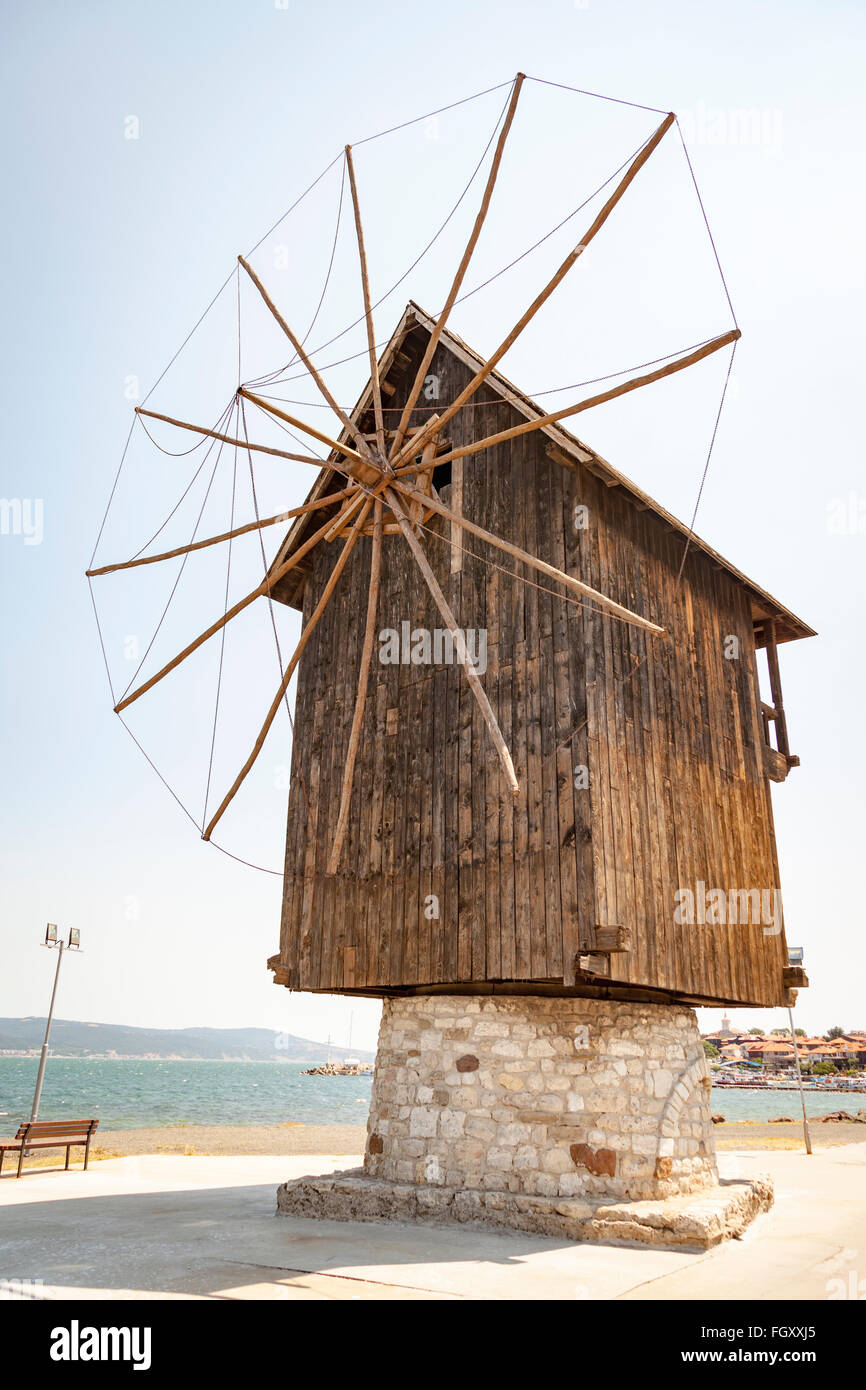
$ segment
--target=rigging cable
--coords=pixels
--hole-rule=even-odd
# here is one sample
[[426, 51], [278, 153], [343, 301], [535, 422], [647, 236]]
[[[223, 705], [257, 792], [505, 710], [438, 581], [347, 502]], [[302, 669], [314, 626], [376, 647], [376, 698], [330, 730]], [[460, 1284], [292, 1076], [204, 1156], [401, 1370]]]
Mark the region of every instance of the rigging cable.
[[[455, 306], [464, 302], [491, 284], [518, 264], [524, 259], [529, 256], [566, 225], [580, 212], [586, 208], [608, 186], [640, 153], [652, 137], [651, 134], [613, 171], [611, 175], [557, 224], [551, 229], [512, 260], [502, 267], [492, 275], [457, 298]], [[325, 364], [319, 369], [323, 372], [359, 359], [367, 355], [368, 350], [363, 350], [344, 358]], [[308, 355], [312, 357], [344, 336], [362, 320], [358, 319], [341, 333], [311, 351]], [[307, 373], [299, 372], [284, 379], [286, 383], [303, 378]], [[406, 277], [404, 274], [397, 282], [388, 293], [390, 295]], [[386, 346], [389, 340], [384, 340], [376, 344], [376, 348], [380, 350]], [[276, 384], [281, 378], [273, 378], [269, 384]], [[287, 371], [289, 367], [285, 367], [281, 371]], [[406, 275], [414, 268], [410, 267]], [[378, 303], [383, 302], [387, 295]], [[378, 304], [371, 307], [378, 307]]]
[[[273, 596], [269, 587], [266, 597], [267, 598], [280, 674], [282, 679], [284, 666], [273, 604]], [[259, 512], [252, 457], [252, 452], [247, 449], [252, 494], [256, 519], [259, 520]], [[295, 728], [287, 687], [283, 695], [285, 706], [289, 718], [293, 749]], [[267, 577], [268, 569], [262, 533], [260, 530], [259, 535], [264, 576]], [[248, 439], [245, 415], [245, 404], [242, 397], [241, 402], [241, 414], [245, 440]], [[311, 811], [306, 785], [302, 775], [302, 786], [308, 811]]]
[[[177, 512], [189, 493], [200, 474], [217, 440], [212, 438], [195, 472], [175, 505], [162, 523], [149, 539], [131, 558], [137, 560], [159, 536]], [[214, 427], [215, 431], [219, 426], [227, 423], [232, 406], [231, 400]]]
[[[125, 698], [141, 670], [151, 650], [165, 619], [189, 559], [189, 551], [184, 556], [155, 630], [141, 659], [127, 686], [123, 692], [122, 698]], [[224, 445], [223, 441], [219, 441], [219, 447], [209, 481], [195, 524], [189, 544], [194, 542], [218, 469]]]
[[[224, 621], [220, 634], [220, 647], [212, 730], [201, 829], [202, 835], [207, 822], [207, 811], [213, 768], [220, 702], [227, 628], [228, 624]], [[234, 530], [237, 475], [238, 445], [235, 444], [233, 454], [231, 504], [229, 531]], [[229, 536], [224, 597], [224, 620], [228, 611], [229, 601], [233, 538]], [[236, 273], [237, 278], [238, 352], [238, 381], [241, 375], [240, 324], [240, 266]]]
[[560, 83], [554, 82], [529, 75], [527, 75], [527, 80], [542, 85], [560, 89], [592, 98], [664, 115], [669, 114], [663, 109], [645, 105], [606, 95], [588, 91]]
[[[710, 338], [638, 364], [593, 378], [555, 388], [549, 388], [522, 393], [530, 403], [540, 397], [576, 390], [586, 386], [598, 384], [616, 377], [639, 371], [696, 350], [706, 345], [714, 339]], [[262, 394], [263, 399], [313, 408], [330, 408], [326, 403], [307, 401]], [[492, 403], [488, 401], [468, 400], [460, 406], [460, 410], [482, 408]], [[441, 403], [436, 403], [429, 406], [416, 405], [415, 410], [420, 411], [436, 412], [442, 409]], [[383, 411], [394, 413], [403, 409], [399, 406], [391, 407], [383, 406]]]
[[[457, 211], [469, 191], [479, 172], [489, 151], [507, 111], [509, 97], [503, 107], [501, 113], [478, 162], [462, 192], [431, 239], [415, 259], [392, 286], [377, 300], [371, 306], [371, 313], [380, 307], [396, 290], [418, 265], [430, 251]], [[310, 351], [308, 357], [313, 357], [345, 336], [365, 320], [367, 314], [362, 314], [340, 332]], [[358, 352], [343, 361], [351, 361], [366, 354]], [[280, 369], [280, 373], [289, 371], [290, 363]], [[384, 344], [376, 344], [377, 349]]]
[[[333, 268], [341, 224], [346, 180], [347, 162], [344, 156], [336, 223], [327, 270], [324, 283], [314, 315], [301, 342], [302, 346], [306, 345], [320, 314], [329, 285]], [[272, 372], [256, 379], [258, 385], [267, 384], [282, 372], [285, 368], [278, 368]], [[296, 352], [288, 365], [292, 366], [299, 360]], [[238, 387], [242, 384], [239, 376]]]

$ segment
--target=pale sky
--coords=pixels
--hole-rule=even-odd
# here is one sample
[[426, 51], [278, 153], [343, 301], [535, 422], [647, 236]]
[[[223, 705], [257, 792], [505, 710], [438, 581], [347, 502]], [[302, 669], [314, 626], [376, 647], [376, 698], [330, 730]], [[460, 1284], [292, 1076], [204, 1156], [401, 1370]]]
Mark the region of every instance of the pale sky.
[[[52, 962], [40, 946], [46, 920], [80, 928], [86, 953], [65, 963], [58, 1016], [153, 1026], [262, 1026], [335, 1041], [374, 1047], [378, 1005], [277, 991], [264, 962], [278, 947], [280, 881], [205, 846], [114, 716], [84, 575], [132, 415], [233, 268], [348, 142], [354, 143], [375, 298], [393, 286], [445, 219], [482, 156], [516, 71], [679, 114], [743, 336], [696, 526], [699, 534], [820, 633], [780, 651], [791, 747], [802, 763], [773, 794], [789, 944], [804, 945], [811, 988], [801, 995], [797, 1019], [809, 1030], [866, 1025], [862, 891], [864, 751], [858, 733], [866, 516], [859, 406], [862, 398], [864, 13], [855, 4], [533, 3], [366, 4], [218, 0], [205, 4], [49, 3], [4, 11], [0, 93], [5, 139], [3, 498], [20, 503], [0, 538], [4, 616], [1, 1016], [45, 1013]], [[731, 319], [674, 130], [568, 280], [502, 365], [530, 395], [620, 371], [725, 331]], [[473, 289], [553, 227], [634, 152], [661, 116], [527, 82], [488, 223], [465, 284]], [[690, 372], [582, 417], [578, 434], [682, 518], [691, 516], [724, 373], [722, 354]], [[130, 710], [130, 727], [200, 821], [207, 776], [219, 647], [217, 642]], [[266, 607], [229, 630], [209, 805], [216, 805], [250, 748], [279, 679]], [[330, 258], [340, 192], [340, 162], [252, 258], [289, 319], [305, 329], [314, 314]], [[237, 293], [234, 279], [148, 404], [210, 424], [237, 385]], [[202, 457], [166, 458], [137, 429], [98, 554], [101, 563], [126, 558], [146, 542], [174, 505]], [[271, 870], [281, 868], [290, 731], [279, 724], [217, 839], [228, 849]], [[494, 347], [591, 220], [598, 200], [541, 248], [456, 309], [451, 326], [481, 352]], [[124, 689], [147, 648], [177, 571], [94, 580], [112, 679]], [[432, 250], [377, 311], [377, 338], [387, 339], [410, 295], [434, 313], [442, 303], [481, 196], [477, 178]], [[143, 670], [149, 675], [224, 609], [225, 553], [190, 563]], [[354, 241], [345, 207], [330, 282], [310, 343], [326, 343], [361, 312]], [[241, 375], [248, 380], [286, 362], [284, 342], [246, 285], [241, 302]], [[256, 464], [261, 512], [302, 501], [313, 475], [303, 464]], [[198, 534], [228, 528], [232, 462], [224, 455]], [[328, 372], [338, 399], [351, 404], [364, 383], [363, 359]], [[234, 551], [231, 595], [250, 588], [262, 557], [251, 547]], [[200, 489], [163, 534], [168, 546], [188, 539], [204, 494]], [[365, 138], [494, 86], [501, 89], [367, 144]], [[326, 364], [364, 348], [358, 327], [316, 358]], [[736, 1024], [782, 1026], [783, 1014], [732, 1011]], [[276, 614], [284, 652], [298, 633], [297, 614]], [[282, 394], [310, 402], [315, 388], [299, 377]], [[168, 450], [190, 447], [164, 428], [153, 436]], [[251, 519], [247, 477], [237, 506]], [[324, 427], [318, 407], [298, 409]]]

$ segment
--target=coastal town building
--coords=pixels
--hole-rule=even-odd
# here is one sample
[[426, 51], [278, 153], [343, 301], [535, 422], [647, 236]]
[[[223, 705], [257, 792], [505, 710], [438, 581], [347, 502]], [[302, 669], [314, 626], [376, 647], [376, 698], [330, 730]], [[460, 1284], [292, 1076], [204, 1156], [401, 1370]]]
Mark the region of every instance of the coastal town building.
[[[789, 1037], [777, 1034], [756, 1036], [751, 1033], [737, 1033], [728, 1027], [702, 1035], [703, 1041], [712, 1045], [718, 1053], [719, 1063], [757, 1062], [767, 1069], [789, 1070], [795, 1066], [795, 1050]], [[866, 1033], [854, 1031], [833, 1039], [806, 1036], [797, 1038], [797, 1051], [801, 1065], [808, 1070], [815, 1064], [827, 1063], [840, 1070], [866, 1067]]]

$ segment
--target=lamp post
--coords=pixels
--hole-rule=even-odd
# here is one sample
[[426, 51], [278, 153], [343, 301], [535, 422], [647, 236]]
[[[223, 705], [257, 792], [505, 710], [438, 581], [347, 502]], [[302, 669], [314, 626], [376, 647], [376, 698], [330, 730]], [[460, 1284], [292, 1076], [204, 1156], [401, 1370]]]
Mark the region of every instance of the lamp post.
[[49, 1038], [60, 972], [64, 949], [80, 950], [80, 930], [75, 928], [70, 928], [68, 942], [64, 943], [62, 939], [58, 939], [58, 932], [56, 924], [47, 924], [44, 946], [58, 950], [58, 957], [44, 1039], [42, 1047], [30, 1120], [32, 1124], [37, 1118], [49, 1045]]
[[[788, 1010], [790, 1031], [794, 1053], [797, 1079], [801, 1102], [803, 1122], [804, 1137], [806, 1153], [811, 1155], [812, 1151], [800, 1062], [798, 1047], [791, 1006]], [[791, 947], [789, 951], [789, 965], [803, 965], [803, 948]]]

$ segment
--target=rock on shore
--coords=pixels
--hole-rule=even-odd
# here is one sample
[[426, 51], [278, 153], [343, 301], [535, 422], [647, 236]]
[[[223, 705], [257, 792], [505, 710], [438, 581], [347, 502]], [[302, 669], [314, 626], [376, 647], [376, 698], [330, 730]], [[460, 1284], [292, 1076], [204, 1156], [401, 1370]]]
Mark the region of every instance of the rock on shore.
[[306, 1075], [327, 1076], [359, 1076], [371, 1074], [373, 1070], [373, 1063], [326, 1063], [319, 1066], [303, 1070], [302, 1074]]

